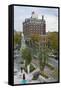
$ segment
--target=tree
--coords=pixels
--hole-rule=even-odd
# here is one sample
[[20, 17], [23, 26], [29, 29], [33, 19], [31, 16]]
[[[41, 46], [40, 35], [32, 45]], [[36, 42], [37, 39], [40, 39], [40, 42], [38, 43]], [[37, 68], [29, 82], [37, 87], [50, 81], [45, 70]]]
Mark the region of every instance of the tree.
[[58, 32], [49, 32], [48, 35], [49, 40], [50, 44], [50, 47], [54, 50], [58, 50]]
[[35, 54], [36, 55], [38, 50], [40, 39], [40, 35], [38, 34], [32, 34], [30, 38], [32, 50], [33, 56]]
[[31, 54], [30, 49], [26, 47], [27, 48], [23, 48], [21, 52], [21, 55], [22, 57], [25, 61], [25, 67], [27, 67], [31, 62], [32, 58]]
[[35, 34], [31, 35], [31, 42], [32, 40], [35, 44], [35, 42], [39, 42], [40, 40], [40, 35], [38, 34]]
[[14, 46], [18, 45], [16, 44], [21, 45], [21, 32], [15, 32], [14, 35]]
[[39, 57], [39, 62], [40, 70], [42, 71], [44, 69], [42, 59], [42, 52], [40, 50], [39, 54], [38, 59]]
[[43, 71], [45, 67], [46, 63], [47, 65], [48, 59], [48, 51], [47, 47], [42, 47], [39, 52], [39, 55], [38, 56], [39, 60], [40, 70]]

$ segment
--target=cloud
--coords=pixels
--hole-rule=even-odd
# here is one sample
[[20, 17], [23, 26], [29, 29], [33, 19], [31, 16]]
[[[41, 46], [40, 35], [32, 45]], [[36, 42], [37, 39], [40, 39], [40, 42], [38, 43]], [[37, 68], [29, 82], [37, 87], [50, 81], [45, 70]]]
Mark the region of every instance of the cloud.
[[14, 12], [14, 26], [15, 30], [20, 31], [18, 30], [23, 31], [23, 27], [22, 24], [25, 19], [26, 18], [30, 18], [31, 16], [32, 11], [33, 11], [37, 12], [35, 13], [38, 14], [38, 16], [40, 19], [43, 14], [46, 22], [46, 31], [58, 31], [58, 9], [52, 8], [44, 8], [30, 7], [21, 7], [17, 6], [19, 7], [15, 7]]
[[[46, 31], [58, 31], [58, 17], [53, 15], [45, 15], [44, 18], [46, 22]], [[41, 16], [38, 17], [41, 18]]]

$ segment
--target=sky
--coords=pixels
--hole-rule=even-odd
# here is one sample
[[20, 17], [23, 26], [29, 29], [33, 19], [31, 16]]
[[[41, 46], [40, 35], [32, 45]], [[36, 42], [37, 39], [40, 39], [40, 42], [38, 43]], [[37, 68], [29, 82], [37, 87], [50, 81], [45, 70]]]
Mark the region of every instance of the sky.
[[41, 19], [42, 15], [44, 15], [44, 18], [46, 22], [46, 32], [50, 31], [48, 32], [57, 31], [58, 31], [58, 8], [51, 8], [37, 7], [30, 7], [18, 6], [14, 6], [14, 30], [19, 31], [23, 31], [23, 24], [22, 24], [25, 20], [26, 18], [30, 18], [33, 10], [36, 14], [37, 14], [39, 19]]

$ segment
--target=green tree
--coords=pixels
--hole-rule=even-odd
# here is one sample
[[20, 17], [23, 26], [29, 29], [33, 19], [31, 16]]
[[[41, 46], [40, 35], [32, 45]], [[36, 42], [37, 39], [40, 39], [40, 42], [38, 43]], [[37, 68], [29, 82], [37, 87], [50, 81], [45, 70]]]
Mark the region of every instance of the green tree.
[[39, 60], [40, 70], [43, 71], [45, 67], [45, 66], [48, 62], [48, 52], [46, 48], [42, 48], [40, 51], [38, 56]]
[[40, 39], [40, 35], [38, 34], [35, 34], [31, 35], [30, 39], [32, 47], [32, 52], [34, 56], [34, 54], [37, 55], [37, 53], [39, 45]]
[[14, 32], [14, 46], [16, 46], [16, 44], [21, 45], [21, 32]]
[[26, 68], [28, 64], [29, 65], [31, 62], [32, 58], [31, 54], [30, 49], [26, 47], [27, 48], [23, 48], [21, 52], [21, 55], [22, 57], [25, 61], [25, 66]]
[[39, 62], [40, 70], [42, 71], [44, 69], [44, 65], [42, 59], [42, 52], [40, 50], [39, 54], [38, 59], [39, 57]]
[[58, 50], [58, 32], [49, 32], [48, 35], [49, 40], [50, 44], [50, 47], [55, 50]]
[[40, 35], [38, 34], [35, 34], [31, 35], [31, 40], [33, 43], [41, 41], [40, 40]]

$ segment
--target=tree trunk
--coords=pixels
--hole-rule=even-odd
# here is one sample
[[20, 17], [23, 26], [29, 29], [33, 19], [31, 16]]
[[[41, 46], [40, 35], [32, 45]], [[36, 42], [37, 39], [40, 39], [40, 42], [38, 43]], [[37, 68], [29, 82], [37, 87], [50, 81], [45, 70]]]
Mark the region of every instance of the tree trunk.
[[30, 72], [30, 65], [31, 64], [27, 65], [27, 71], [29, 75]]

